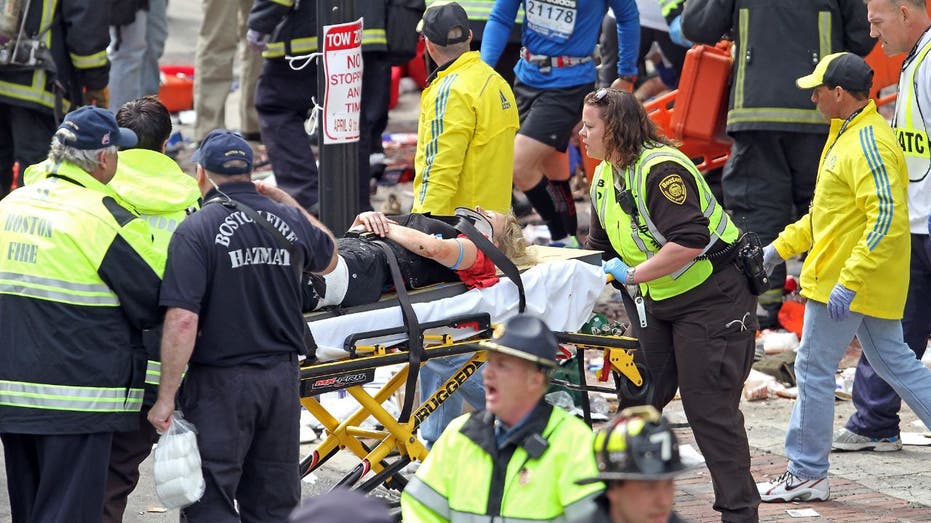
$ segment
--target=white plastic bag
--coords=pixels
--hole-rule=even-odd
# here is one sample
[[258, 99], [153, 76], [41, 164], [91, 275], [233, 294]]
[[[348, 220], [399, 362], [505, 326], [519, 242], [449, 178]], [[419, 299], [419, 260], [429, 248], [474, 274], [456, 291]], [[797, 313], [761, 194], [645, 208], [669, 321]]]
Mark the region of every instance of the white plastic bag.
[[154, 453], [154, 477], [156, 485], [156, 492], [161, 503], [168, 509], [182, 508], [199, 500], [203, 495], [205, 488], [199, 451], [197, 444], [195, 426], [184, 419], [181, 411], [174, 411], [169, 429], [160, 438]]

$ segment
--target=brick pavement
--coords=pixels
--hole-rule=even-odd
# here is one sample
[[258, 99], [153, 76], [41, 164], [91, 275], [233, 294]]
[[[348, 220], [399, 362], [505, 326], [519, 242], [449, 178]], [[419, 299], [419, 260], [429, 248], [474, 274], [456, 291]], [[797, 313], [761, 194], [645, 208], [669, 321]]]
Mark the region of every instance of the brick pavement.
[[[872, 490], [858, 482], [832, 476], [830, 480], [831, 498], [824, 502], [763, 503], [760, 507], [760, 522], [789, 522], [802, 523], [808, 521], [856, 523], [924, 523], [931, 522], [931, 507], [919, 505]], [[695, 523], [708, 523], [720, 521], [720, 515], [711, 508], [714, 498], [709, 472], [703, 467], [679, 477], [677, 481], [676, 510], [683, 517]], [[751, 471], [756, 481], [763, 481], [777, 476], [785, 471], [786, 460], [783, 456], [760, 450], [751, 449]], [[811, 508], [819, 513], [820, 517], [795, 518], [788, 515], [787, 509]], [[676, 429], [676, 434], [681, 444], [690, 444], [697, 449], [690, 429]]]

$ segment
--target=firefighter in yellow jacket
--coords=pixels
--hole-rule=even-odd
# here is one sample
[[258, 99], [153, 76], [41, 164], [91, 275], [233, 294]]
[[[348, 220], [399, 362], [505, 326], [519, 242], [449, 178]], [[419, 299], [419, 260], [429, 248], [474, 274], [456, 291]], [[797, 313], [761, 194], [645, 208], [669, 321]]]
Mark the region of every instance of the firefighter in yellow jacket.
[[76, 0], [63, 3], [47, 0], [7, 0], [3, 3], [0, 27], [0, 199], [7, 194], [13, 181], [13, 164], [18, 161], [21, 170], [45, 159], [51, 139], [61, 118], [73, 106], [95, 103], [105, 109], [109, 103], [107, 90], [109, 67], [106, 50], [109, 43], [108, 16], [101, 3], [91, 0]]
[[450, 424], [434, 445], [428, 457], [403, 492], [401, 502], [403, 520], [420, 522], [481, 521], [586, 521], [596, 512], [595, 500], [605, 487], [601, 481], [577, 486], [576, 480], [597, 475], [597, 467], [592, 453], [593, 433], [586, 425], [564, 410], [550, 405], [543, 400], [549, 381], [547, 373], [556, 366], [557, 340], [543, 321], [530, 315], [518, 315], [506, 321], [502, 332], [491, 341], [480, 343], [489, 352], [484, 371], [487, 409], [459, 417]]
[[5, 226], [0, 238], [0, 432], [5, 456], [12, 521], [72, 522], [77, 521], [100, 521], [112, 433], [136, 429], [143, 397], [146, 357], [140, 333], [161, 321], [158, 305], [159, 283], [166, 257], [154, 249], [148, 224], [119, 204], [115, 192], [106, 185], [117, 170], [117, 146], [131, 147], [137, 142], [133, 131], [119, 128], [112, 114], [104, 109], [84, 107], [68, 115], [51, 142], [49, 170], [35, 183], [16, 190], [0, 203], [0, 222]]
[[422, 93], [415, 167], [413, 212], [452, 216], [456, 207], [473, 208], [477, 205], [505, 214], [510, 211], [514, 152], [514, 139], [519, 123], [517, 107], [512, 91], [503, 78], [480, 59], [479, 52], [468, 51], [472, 35], [467, 14], [458, 3], [433, 4], [426, 12], [420, 28], [424, 36], [427, 51], [438, 67], [428, 79], [429, 85]]
[[764, 251], [764, 262], [769, 268], [792, 256], [808, 251], [801, 275], [802, 294], [806, 299], [803, 333], [795, 364], [799, 392], [786, 435], [787, 470], [780, 477], [758, 485], [762, 501], [825, 500], [830, 496], [828, 474], [834, 414], [834, 371], [855, 334], [874, 369], [906, 402], [926, 425], [931, 424], [931, 374], [904, 342], [901, 323], [907, 292], [910, 238], [907, 199], [908, 175], [904, 157], [891, 129], [868, 96], [874, 73], [862, 58], [847, 52], [824, 56], [812, 74], [798, 79], [797, 84], [801, 89], [813, 89], [812, 100], [832, 125], [820, 161], [814, 200], [808, 214], [786, 228]]

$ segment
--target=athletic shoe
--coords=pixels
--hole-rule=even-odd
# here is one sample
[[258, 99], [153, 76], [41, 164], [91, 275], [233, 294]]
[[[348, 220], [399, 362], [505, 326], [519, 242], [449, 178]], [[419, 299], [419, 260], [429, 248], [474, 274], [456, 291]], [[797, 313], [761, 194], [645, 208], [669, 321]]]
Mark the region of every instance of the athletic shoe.
[[761, 483], [756, 483], [762, 502], [776, 502], [828, 500], [830, 491], [827, 477], [810, 480], [801, 479], [787, 471], [773, 481]]
[[569, 248], [576, 249], [580, 249], [581, 245], [576, 237], [577, 236], [568, 236], [561, 240], [549, 243], [549, 247]]
[[900, 437], [895, 436], [884, 438], [873, 438], [857, 434], [843, 427], [835, 432], [832, 443], [832, 450], [839, 451], [856, 451], [871, 450], [879, 452], [889, 452], [902, 450], [903, 444]]

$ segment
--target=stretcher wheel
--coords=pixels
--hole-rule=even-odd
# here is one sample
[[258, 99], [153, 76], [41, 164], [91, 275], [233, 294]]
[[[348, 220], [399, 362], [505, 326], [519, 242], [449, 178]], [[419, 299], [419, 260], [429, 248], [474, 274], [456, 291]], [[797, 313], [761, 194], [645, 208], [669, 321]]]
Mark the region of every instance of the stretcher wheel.
[[652, 375], [649, 369], [644, 365], [640, 363], [635, 363], [636, 367], [643, 378], [643, 383], [639, 387], [635, 385], [626, 377], [616, 372], [614, 374], [618, 392], [619, 400], [623, 400], [638, 401], [646, 399], [652, 390]]

